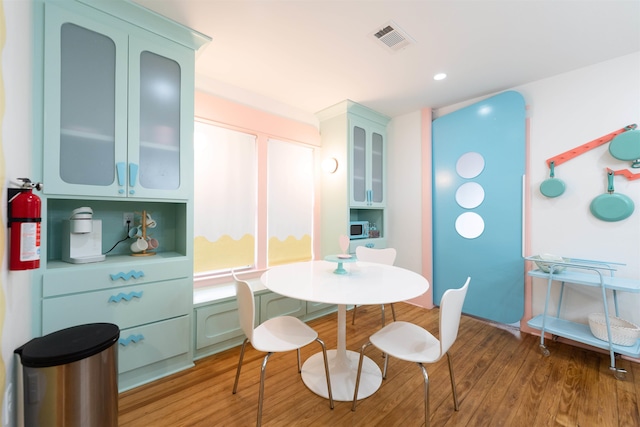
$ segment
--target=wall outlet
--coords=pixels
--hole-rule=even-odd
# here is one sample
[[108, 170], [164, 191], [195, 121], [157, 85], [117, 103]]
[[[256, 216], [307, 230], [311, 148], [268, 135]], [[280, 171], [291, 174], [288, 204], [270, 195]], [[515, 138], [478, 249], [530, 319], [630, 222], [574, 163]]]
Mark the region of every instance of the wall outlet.
[[134, 224], [134, 214], [131, 212], [127, 212], [123, 213], [123, 225], [126, 226], [129, 224], [131, 226], [135, 225]]

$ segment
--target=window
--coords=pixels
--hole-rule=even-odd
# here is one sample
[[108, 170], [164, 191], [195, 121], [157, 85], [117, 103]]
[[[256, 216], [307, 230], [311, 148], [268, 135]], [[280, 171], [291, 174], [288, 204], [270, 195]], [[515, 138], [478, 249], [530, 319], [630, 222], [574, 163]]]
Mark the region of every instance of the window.
[[199, 280], [227, 274], [232, 269], [246, 269], [261, 270], [273, 265], [313, 259], [315, 162], [315, 147], [301, 143], [275, 139], [259, 133], [253, 135], [250, 131], [227, 128], [198, 118], [195, 123], [194, 158], [194, 273]]
[[270, 266], [291, 262], [312, 260], [313, 200], [313, 149], [302, 145], [284, 142], [270, 139], [268, 143], [268, 246], [268, 265]]
[[204, 273], [211, 274], [229, 269], [255, 266], [256, 215], [257, 187], [256, 136], [220, 127], [205, 122], [195, 121], [194, 154], [194, 271], [196, 275]]

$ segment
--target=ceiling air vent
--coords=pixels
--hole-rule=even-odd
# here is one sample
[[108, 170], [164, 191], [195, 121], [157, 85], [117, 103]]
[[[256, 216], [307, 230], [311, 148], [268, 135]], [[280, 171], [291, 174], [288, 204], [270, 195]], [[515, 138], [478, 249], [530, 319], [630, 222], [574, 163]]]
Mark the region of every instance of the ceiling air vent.
[[405, 33], [392, 21], [390, 21], [381, 28], [374, 31], [372, 34], [374, 38], [384, 44], [386, 48], [394, 52], [400, 51], [409, 45], [415, 43], [413, 39]]

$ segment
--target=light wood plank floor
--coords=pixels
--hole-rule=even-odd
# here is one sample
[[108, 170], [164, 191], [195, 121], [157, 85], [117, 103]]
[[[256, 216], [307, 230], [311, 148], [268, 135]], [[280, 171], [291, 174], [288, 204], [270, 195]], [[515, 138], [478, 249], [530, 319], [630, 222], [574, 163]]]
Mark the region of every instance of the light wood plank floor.
[[[463, 315], [458, 339], [451, 349], [461, 410], [454, 412], [446, 358], [427, 367], [430, 378], [431, 426], [578, 426], [583, 427], [640, 426], [640, 364], [618, 359], [616, 365], [628, 371], [626, 381], [615, 380], [609, 369], [609, 355], [547, 340], [551, 356], [543, 357], [538, 348], [539, 338], [508, 327], [498, 326]], [[198, 361], [193, 368], [121, 394], [119, 402], [119, 426], [255, 426], [260, 367], [264, 355], [248, 346], [237, 395], [231, 393], [239, 354], [239, 347]], [[295, 352], [271, 356], [267, 368], [263, 420], [263, 426], [424, 426], [422, 376], [417, 365], [391, 359], [387, 378], [375, 394], [359, 402], [356, 412], [351, 412], [351, 402], [336, 402], [334, 411], [329, 409], [328, 401], [310, 392], [303, 384], [297, 372]], [[352, 327], [348, 311], [347, 348], [356, 351], [380, 325], [380, 306], [361, 306], [355, 323]], [[428, 310], [402, 303], [395, 305], [398, 319], [414, 322], [438, 334], [438, 309]], [[330, 349], [336, 346], [336, 313], [310, 322]], [[315, 342], [302, 350], [303, 360], [320, 350]], [[371, 346], [366, 353], [382, 366], [383, 359], [380, 352]]]

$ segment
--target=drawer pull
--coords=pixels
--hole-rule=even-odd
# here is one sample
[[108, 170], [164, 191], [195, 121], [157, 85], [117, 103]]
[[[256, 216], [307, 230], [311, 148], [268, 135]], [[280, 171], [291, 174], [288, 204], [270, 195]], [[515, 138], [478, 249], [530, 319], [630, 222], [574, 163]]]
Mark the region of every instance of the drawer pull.
[[134, 297], [137, 298], [141, 298], [143, 293], [143, 291], [139, 291], [141, 292], [131, 292], [127, 294], [121, 293], [117, 295], [113, 296], [113, 295], [110, 297], [108, 302], [113, 302], [117, 303], [123, 300], [129, 301], [133, 299]]
[[127, 346], [132, 343], [142, 342], [140, 341], [144, 340], [144, 336], [141, 334], [134, 334], [130, 335], [126, 338], [120, 338], [119, 340], [119, 344], [126, 347]]
[[142, 271], [138, 271], [132, 270], [127, 273], [120, 272], [120, 273], [110, 275], [112, 281], [119, 280], [117, 279], [122, 279], [126, 281], [130, 280], [131, 278], [135, 278], [137, 279], [141, 277], [144, 277], [144, 272]]

